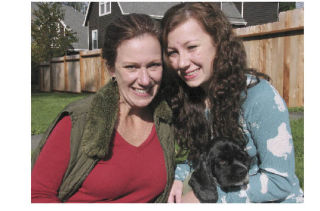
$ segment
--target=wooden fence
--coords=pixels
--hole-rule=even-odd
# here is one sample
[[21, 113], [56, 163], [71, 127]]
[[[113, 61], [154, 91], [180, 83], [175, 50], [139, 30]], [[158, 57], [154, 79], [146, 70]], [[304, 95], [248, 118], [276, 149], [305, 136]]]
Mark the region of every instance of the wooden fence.
[[285, 100], [288, 106], [291, 107], [304, 106], [304, 9], [296, 9], [289, 11], [279, 13], [279, 22], [270, 23], [261, 25], [235, 29], [236, 34], [243, 39], [245, 48], [247, 53], [248, 65], [262, 72], [267, 74], [272, 78], [271, 82]]
[[[270, 23], [261, 25], [235, 29], [235, 33], [243, 39], [248, 59], [248, 65], [258, 70], [267, 74], [272, 78], [271, 82], [279, 92], [286, 102], [289, 107], [304, 106], [304, 9], [297, 9], [280, 13], [278, 22]], [[43, 64], [40, 69], [40, 87], [41, 91], [63, 91], [79, 93], [83, 91], [86, 92], [95, 92], [105, 84], [110, 78], [103, 58], [101, 49], [89, 51], [82, 51], [80, 55], [72, 56], [66, 56], [52, 59], [50, 63]]]
[[95, 92], [101, 88], [109, 79], [110, 77], [108, 73], [105, 61], [102, 57], [102, 49], [86, 51], [81, 51], [79, 55], [68, 56], [53, 58], [50, 63], [45, 63], [40, 66], [40, 90], [48, 92], [53, 91], [58, 91], [79, 93], [84, 92]]

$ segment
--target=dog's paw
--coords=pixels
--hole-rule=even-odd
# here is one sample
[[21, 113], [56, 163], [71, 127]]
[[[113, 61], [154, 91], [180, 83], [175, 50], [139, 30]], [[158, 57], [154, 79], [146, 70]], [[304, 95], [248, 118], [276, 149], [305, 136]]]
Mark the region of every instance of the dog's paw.
[[214, 203], [216, 202], [218, 198], [216, 186], [214, 183], [208, 183], [208, 181], [205, 182], [200, 180], [205, 178], [201, 177], [202, 175], [203, 177], [203, 172], [195, 171], [192, 175], [189, 181], [189, 184], [192, 188], [195, 195], [199, 200], [202, 203]]

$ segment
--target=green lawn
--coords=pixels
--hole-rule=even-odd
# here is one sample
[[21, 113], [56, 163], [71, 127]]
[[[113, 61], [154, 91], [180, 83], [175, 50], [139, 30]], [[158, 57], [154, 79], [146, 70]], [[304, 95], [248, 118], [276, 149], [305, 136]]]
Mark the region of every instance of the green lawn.
[[87, 93], [83, 94], [63, 93], [55, 92], [53, 93], [32, 93], [31, 96], [31, 133], [32, 135], [44, 133], [49, 125], [55, 118], [60, 111], [67, 105], [71, 102], [85, 97], [91, 95]]
[[[31, 98], [31, 133], [32, 135], [44, 133], [50, 123], [54, 120], [56, 116], [65, 106], [71, 102], [85, 97], [91, 95], [87, 93], [84, 94], [58, 93], [32, 93]], [[295, 150], [295, 157], [296, 173], [300, 181], [302, 189], [304, 186], [304, 119], [299, 119], [290, 121]], [[294, 108], [288, 111], [295, 112], [303, 112], [303, 107], [301, 108]]]
[[299, 179], [302, 189], [304, 189], [304, 119], [300, 119], [291, 121], [290, 122], [292, 133], [294, 143], [295, 155], [295, 162], [296, 174]]

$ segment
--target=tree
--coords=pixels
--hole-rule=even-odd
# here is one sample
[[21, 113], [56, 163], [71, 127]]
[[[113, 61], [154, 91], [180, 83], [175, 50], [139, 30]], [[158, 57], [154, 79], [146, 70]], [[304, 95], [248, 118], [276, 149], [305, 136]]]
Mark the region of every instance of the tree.
[[31, 24], [32, 46], [31, 44], [32, 64], [38, 64], [45, 61], [49, 61], [53, 57], [61, 56], [65, 55], [67, 50], [73, 48], [72, 43], [77, 41], [76, 34], [75, 32], [68, 28], [64, 28], [62, 21], [64, 17], [64, 13], [61, 8], [61, 4], [57, 3], [37, 3], [38, 9], [33, 12], [35, 17]]
[[294, 9], [296, 8], [296, 2], [279, 2], [279, 12], [281, 12]]

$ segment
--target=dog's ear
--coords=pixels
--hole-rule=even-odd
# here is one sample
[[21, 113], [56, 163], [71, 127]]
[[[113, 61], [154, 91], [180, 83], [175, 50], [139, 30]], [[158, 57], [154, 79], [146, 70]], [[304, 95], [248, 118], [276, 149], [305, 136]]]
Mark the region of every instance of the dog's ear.
[[207, 168], [206, 159], [206, 155], [202, 154], [200, 158], [199, 164], [197, 169], [193, 172], [191, 177], [189, 181], [189, 184], [192, 188], [197, 198], [203, 203], [214, 203], [217, 201], [218, 197], [217, 191], [216, 184], [214, 179], [209, 176], [211, 175], [209, 172]]

